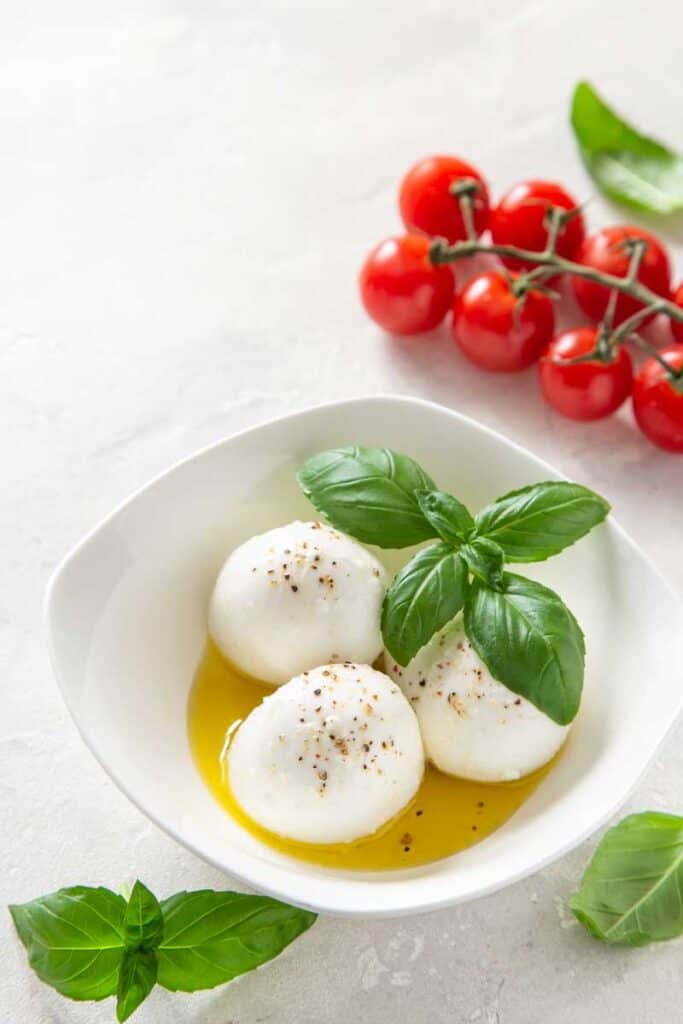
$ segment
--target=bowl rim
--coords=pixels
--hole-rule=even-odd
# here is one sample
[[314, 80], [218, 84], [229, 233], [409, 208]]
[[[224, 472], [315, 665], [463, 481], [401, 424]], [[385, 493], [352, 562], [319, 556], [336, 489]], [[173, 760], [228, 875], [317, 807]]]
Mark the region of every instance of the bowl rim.
[[[363, 874], [356, 880], [348, 876], [331, 878], [336, 897], [327, 899], [323, 897], [308, 901], [302, 895], [306, 874], [304, 861], [299, 864], [298, 884], [286, 884], [294, 877], [287, 866], [269, 864], [250, 853], [232, 850], [231, 854], [237, 862], [228, 865], [200, 848], [189, 836], [181, 835], [173, 825], [160, 819], [154, 810], [143, 804], [98, 751], [96, 742], [83, 728], [64, 683], [56, 648], [53, 615], [56, 588], [63, 573], [95, 537], [141, 496], [167, 477], [216, 449], [279, 423], [301, 419], [317, 412], [368, 405], [400, 405], [426, 408], [471, 427], [528, 458], [553, 479], [568, 480], [567, 476], [532, 451], [498, 431], [459, 411], [424, 398], [401, 394], [381, 393], [343, 398], [317, 404], [264, 420], [216, 440], [180, 458], [133, 491], [97, 522], [62, 558], [51, 573], [44, 595], [42, 612], [48, 657], [61, 697], [84, 744], [115, 785], [144, 816], [173, 839], [205, 862], [242, 883], [272, 897], [315, 911], [342, 917], [391, 918], [439, 910], [490, 895], [535, 874], [579, 846], [606, 823], [628, 799], [677, 723], [683, 709], [683, 688], [675, 711], [648, 758], [641, 765], [632, 783], [596, 815], [590, 824], [546, 854], [481, 886], [476, 892], [414, 897], [410, 879], [401, 878], [407, 883], [399, 903], [388, 907], [377, 904], [350, 906], [336, 890], [340, 882], [353, 886], [362, 881], [363, 888], [386, 890], [386, 883]], [[611, 514], [606, 524], [645, 564], [667, 593], [683, 622], [683, 600], [650, 557]], [[270, 885], [268, 879], [274, 873], [283, 884]], [[327, 879], [318, 876], [319, 888], [324, 891]], [[394, 872], [377, 872], [384, 881]]]

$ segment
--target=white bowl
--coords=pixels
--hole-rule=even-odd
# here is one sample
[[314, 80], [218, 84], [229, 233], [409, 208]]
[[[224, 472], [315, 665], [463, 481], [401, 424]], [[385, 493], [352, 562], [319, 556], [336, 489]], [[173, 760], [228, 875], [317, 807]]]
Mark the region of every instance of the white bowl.
[[313, 512], [295, 484], [295, 469], [311, 454], [330, 447], [356, 443], [390, 447], [415, 457], [444, 489], [451, 490], [475, 510], [510, 489], [561, 474], [505, 438], [452, 411], [423, 401], [394, 397], [374, 397], [317, 407], [255, 428], [218, 443], [171, 468], [112, 513], [65, 559], [52, 578], [47, 597], [48, 636], [53, 666], [65, 700], [86, 743], [116, 783], [153, 821], [194, 852], [246, 883], [281, 899], [317, 910], [368, 916], [424, 911], [475, 898], [529, 875], [568, 851], [601, 825], [627, 796], [681, 710], [683, 688], [673, 651], [683, 623], [679, 600], [651, 564], [613, 519], [557, 558], [524, 571], [556, 588], [575, 612], [587, 635], [587, 671], [583, 704], [563, 756], [531, 798], [500, 830], [466, 851], [422, 867], [391, 872], [357, 873], [316, 867], [275, 852], [241, 829], [212, 798], [194, 766], [187, 740], [185, 701], [206, 636], [207, 604], [217, 572], [228, 551], [252, 534]]

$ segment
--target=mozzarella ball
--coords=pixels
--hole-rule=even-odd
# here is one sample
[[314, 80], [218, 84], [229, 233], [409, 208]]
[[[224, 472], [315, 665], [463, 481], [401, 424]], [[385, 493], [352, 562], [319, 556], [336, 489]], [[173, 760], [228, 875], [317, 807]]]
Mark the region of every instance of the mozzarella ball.
[[300, 672], [328, 662], [352, 661], [371, 664], [382, 651], [380, 616], [387, 578], [383, 566], [371, 553], [351, 538], [319, 522], [294, 522], [248, 539], [229, 556], [218, 577], [210, 604], [209, 631], [222, 653], [236, 668], [256, 679], [279, 686]]
[[226, 756], [230, 789], [239, 806], [257, 823], [280, 836], [303, 842], [319, 844], [346, 843], [370, 835], [400, 812], [416, 794], [424, 771], [424, 754], [417, 720], [400, 689], [387, 676], [364, 664], [325, 665], [299, 675], [275, 691], [250, 713], [229, 742]]
[[532, 704], [494, 679], [471, 645], [464, 632], [462, 614], [421, 649], [406, 668], [400, 668], [386, 651], [385, 662], [388, 673], [402, 688], [418, 718], [427, 758], [441, 771], [458, 777], [485, 782], [499, 782], [516, 780], [540, 768], [554, 756], [563, 744], [569, 727], [560, 726]]

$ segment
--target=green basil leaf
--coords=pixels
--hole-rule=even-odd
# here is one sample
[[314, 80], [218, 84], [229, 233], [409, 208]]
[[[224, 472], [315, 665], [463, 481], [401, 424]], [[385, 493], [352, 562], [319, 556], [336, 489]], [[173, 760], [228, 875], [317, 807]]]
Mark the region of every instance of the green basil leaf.
[[495, 542], [485, 537], [473, 538], [471, 543], [464, 544], [460, 549], [460, 553], [465, 560], [471, 572], [490, 586], [496, 589], [500, 587], [503, 579], [503, 569], [505, 558], [505, 554], [502, 548]]
[[332, 525], [363, 542], [386, 548], [401, 548], [413, 545], [435, 536], [435, 530], [422, 513], [416, 495], [417, 491], [434, 489], [434, 483], [412, 459], [384, 448], [347, 447], [323, 452], [309, 459], [298, 472], [297, 479], [303, 491], [317, 510], [325, 515]]
[[491, 589], [476, 578], [472, 582], [465, 605], [464, 622], [467, 636], [493, 676], [515, 693], [526, 698], [559, 725], [571, 723], [578, 710], [583, 684], [585, 648], [583, 634], [575, 618], [557, 594], [539, 583], [521, 576], [505, 573], [501, 591]]
[[463, 606], [467, 589], [467, 569], [462, 557], [447, 544], [437, 543], [417, 552], [396, 576], [384, 599], [381, 626], [384, 643], [390, 654], [400, 665], [405, 666], [430, 639], [433, 635], [450, 621]]
[[161, 907], [156, 898], [138, 879], [133, 888], [127, 905], [124, 923], [125, 929], [125, 941], [128, 948], [135, 949], [139, 948], [152, 949], [160, 944], [163, 934], [163, 920]]
[[137, 949], [127, 949], [124, 955], [119, 974], [116, 1011], [118, 1021], [123, 1022], [128, 1019], [150, 993], [156, 984], [158, 967], [156, 954], [154, 950]]
[[164, 922], [164, 938], [157, 951], [159, 984], [173, 991], [194, 991], [215, 987], [255, 968], [276, 956], [290, 943], [314, 923], [316, 915], [266, 897], [207, 890], [181, 892], [162, 902]]
[[601, 99], [586, 81], [577, 85], [572, 99], [571, 122], [586, 167], [600, 189], [612, 198], [642, 210], [663, 214], [669, 214], [683, 208], [683, 158], [664, 145], [640, 133], [616, 115]]
[[646, 812], [629, 816], [607, 832], [599, 844], [581, 882], [580, 888], [570, 899], [569, 906], [573, 914], [592, 935], [608, 943], [639, 946], [655, 941], [667, 940], [683, 934], [683, 817], [658, 812]]
[[506, 494], [482, 510], [476, 517], [476, 535], [493, 540], [503, 548], [507, 562], [532, 562], [544, 560], [574, 543], [605, 519], [610, 510], [609, 502], [582, 485], [561, 481], [549, 481], [531, 485]]
[[124, 950], [124, 922], [127, 902], [120, 896], [106, 889], [79, 886], [63, 889], [21, 905], [12, 905], [9, 909], [19, 936], [28, 953], [29, 963], [40, 979], [68, 998], [76, 1000], [98, 1000], [116, 993], [120, 966]]
[[474, 521], [466, 506], [453, 496], [439, 490], [417, 491], [417, 499], [424, 516], [433, 527], [437, 534], [446, 542], [452, 545], [457, 546], [465, 540], [474, 526]]

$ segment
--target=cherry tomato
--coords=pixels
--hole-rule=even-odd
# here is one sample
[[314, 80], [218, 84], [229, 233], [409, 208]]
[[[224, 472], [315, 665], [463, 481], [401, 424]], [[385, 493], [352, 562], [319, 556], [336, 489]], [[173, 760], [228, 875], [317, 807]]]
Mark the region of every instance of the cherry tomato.
[[554, 312], [552, 302], [548, 296], [538, 291], [530, 290], [522, 299], [516, 297], [509, 280], [503, 273], [494, 271], [473, 277], [458, 295], [454, 304], [453, 332], [455, 340], [463, 352], [474, 364], [483, 369], [496, 372], [510, 372], [524, 369], [535, 361], [551, 339], [554, 328]]
[[[670, 294], [670, 265], [667, 253], [661, 242], [651, 233], [633, 226], [621, 226], [603, 229], [585, 239], [577, 255], [578, 262], [618, 277], [626, 277], [631, 257], [625, 243], [630, 239], [643, 239], [647, 244], [638, 275], [638, 280], [659, 295], [668, 298]], [[610, 292], [606, 286], [573, 276], [572, 281], [576, 298], [583, 311], [594, 320], [600, 320], [606, 312]], [[616, 302], [614, 323], [618, 324], [642, 308], [642, 304], [632, 297], [620, 294]]]
[[631, 391], [633, 374], [631, 359], [627, 350], [622, 346], [606, 358], [596, 354], [596, 358], [581, 362], [570, 362], [578, 357], [586, 356], [596, 351], [599, 331], [591, 326], [563, 332], [553, 340], [539, 362], [539, 374], [542, 393], [547, 402], [555, 409], [569, 418], [582, 421], [596, 420], [612, 414], [623, 402]]
[[370, 252], [360, 271], [359, 284], [362, 302], [370, 317], [384, 329], [395, 334], [410, 335], [430, 331], [442, 321], [452, 303], [455, 279], [449, 266], [433, 266], [428, 259], [430, 240], [423, 236], [409, 234], [384, 240]]
[[451, 244], [468, 238], [458, 199], [448, 190], [453, 183], [463, 179], [472, 179], [480, 186], [473, 198], [473, 216], [477, 236], [487, 228], [489, 213], [489, 198], [486, 184], [479, 171], [461, 159], [450, 156], [431, 156], [421, 160], [412, 167], [405, 176], [400, 186], [399, 203], [402, 219], [407, 229], [447, 239]]
[[[557, 183], [535, 180], [529, 180], [513, 186], [492, 210], [490, 217], [490, 228], [493, 241], [497, 244], [511, 245], [534, 251], [542, 251], [547, 244], [548, 230], [545, 219], [548, 208], [554, 206], [566, 210], [574, 210], [580, 204]], [[556, 249], [558, 254], [568, 259], [574, 259], [584, 238], [585, 228], [582, 215], [578, 213], [565, 224], [558, 235]], [[502, 261], [512, 268], [531, 269], [535, 264], [505, 257]]]
[[[653, 443], [666, 450], [673, 452], [683, 452], [683, 377], [672, 377], [656, 359], [650, 358], [642, 365], [635, 378], [633, 390], [633, 407], [636, 420], [641, 430]], [[661, 355], [674, 370], [683, 374], [683, 346], [662, 351]]]
[[[683, 343], [683, 323], [670, 320], [671, 330], [675, 341]], [[672, 295], [672, 301], [683, 309], [683, 283], [681, 283]]]

